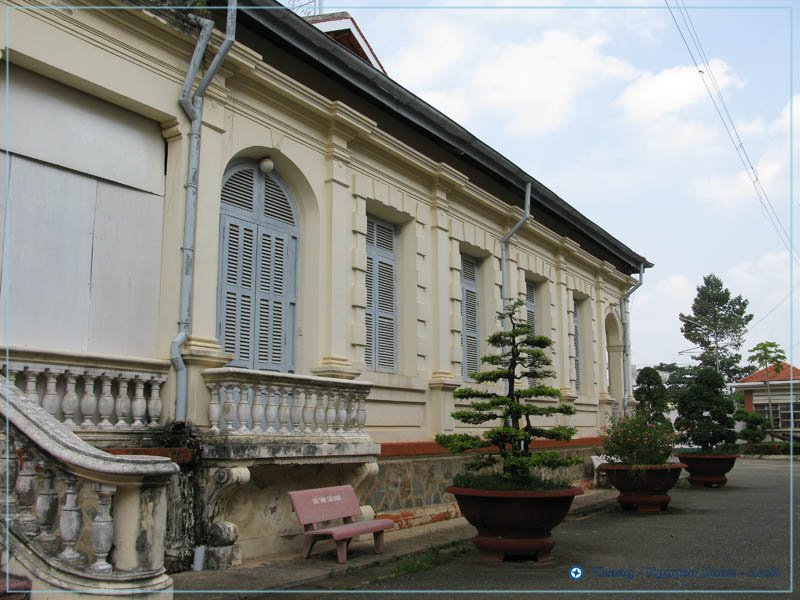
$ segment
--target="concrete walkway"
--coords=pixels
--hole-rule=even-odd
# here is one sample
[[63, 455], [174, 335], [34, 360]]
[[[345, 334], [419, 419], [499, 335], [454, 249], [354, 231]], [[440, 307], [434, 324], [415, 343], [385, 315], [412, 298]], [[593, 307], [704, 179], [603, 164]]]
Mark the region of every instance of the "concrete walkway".
[[[471, 538], [475, 530], [461, 519], [392, 533], [387, 539], [386, 555], [374, 556], [370, 543], [353, 543], [347, 566], [337, 565], [332, 549], [305, 561], [297, 557], [265, 561], [222, 572], [183, 573], [175, 576], [175, 599], [193, 598], [250, 600], [261, 597], [300, 600], [340, 600], [375, 594], [385, 600], [420, 598], [463, 600], [476, 598], [513, 600], [540, 597], [554, 600], [595, 597], [614, 600], [659, 600], [695, 597], [699, 600], [800, 600], [798, 562], [799, 541], [798, 510], [800, 465], [791, 466], [788, 460], [760, 460], [739, 458], [725, 489], [691, 489], [683, 478], [673, 491], [669, 512], [659, 515], [639, 515], [622, 512], [615, 502], [615, 490], [596, 490], [576, 499], [573, 513], [554, 532], [556, 543], [551, 562], [515, 561], [492, 563], [481, 560], [471, 543], [459, 542]], [[416, 572], [398, 570], [408, 556], [421, 553], [435, 546], [446, 559]], [[582, 568], [582, 577], [573, 580], [570, 575], [576, 565]]]
[[[258, 590], [267, 591], [286, 590], [303, 586], [312, 587], [318, 583], [350, 573], [367, 571], [371, 568], [392, 563], [403, 557], [423, 552], [431, 548], [445, 547], [459, 541], [471, 539], [477, 531], [463, 519], [459, 518], [423, 526], [391, 531], [386, 534], [385, 551], [383, 555], [375, 555], [370, 535], [367, 541], [355, 541], [351, 544], [347, 565], [338, 565], [333, 542], [321, 542], [316, 545], [311, 558], [304, 560], [298, 556], [278, 557], [252, 562], [239, 567], [223, 571], [186, 572], [173, 575], [175, 598], [203, 597], [208, 600], [255, 597]], [[617, 491], [608, 489], [593, 489], [575, 498], [568, 519], [581, 519], [590, 514], [616, 506]], [[558, 540], [558, 529], [555, 534]]]

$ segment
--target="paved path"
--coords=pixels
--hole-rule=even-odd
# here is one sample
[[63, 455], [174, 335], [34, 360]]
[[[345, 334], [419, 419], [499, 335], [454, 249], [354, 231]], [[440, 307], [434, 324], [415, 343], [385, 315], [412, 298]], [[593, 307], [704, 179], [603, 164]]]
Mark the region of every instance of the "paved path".
[[[742, 598], [762, 600], [800, 599], [795, 571], [795, 594], [788, 593], [790, 584], [789, 503], [789, 461], [740, 460], [729, 476], [729, 485], [721, 489], [690, 490], [684, 479], [673, 491], [669, 513], [661, 515], [624, 514], [617, 508], [567, 520], [554, 531], [556, 542], [552, 561], [540, 564], [532, 561], [489, 563], [482, 561], [474, 550], [427, 571], [391, 578], [392, 565], [353, 564], [349, 573], [340, 571], [334, 577], [303, 584], [305, 588], [272, 592], [269, 597], [302, 598], [352, 598], [366, 594], [391, 599], [423, 597], [438, 598], [587, 598], [654, 599], [695, 597], [705, 599]], [[794, 558], [798, 556], [798, 467], [795, 471], [795, 533]], [[226, 596], [244, 599], [267, 596], [256, 592], [240, 592]], [[584, 574], [577, 581], [570, 578], [570, 570], [578, 565]], [[262, 582], [269, 579], [268, 571], [262, 573]], [[189, 597], [176, 592], [176, 598]]]

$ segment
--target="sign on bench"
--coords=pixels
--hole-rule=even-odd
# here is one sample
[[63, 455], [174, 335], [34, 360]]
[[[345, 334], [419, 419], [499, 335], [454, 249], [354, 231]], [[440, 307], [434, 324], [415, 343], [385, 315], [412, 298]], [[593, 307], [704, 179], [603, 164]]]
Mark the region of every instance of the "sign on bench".
[[[362, 513], [352, 485], [321, 488], [289, 492], [290, 499], [299, 522], [304, 528], [304, 538], [303, 557], [308, 558], [315, 544], [319, 539], [332, 538], [336, 544], [338, 562], [343, 565], [347, 560], [347, 552], [352, 538], [362, 534], [373, 533], [376, 554], [382, 554], [384, 549], [383, 532], [394, 527], [394, 522], [387, 519], [374, 519], [355, 521]], [[340, 520], [344, 522], [340, 525], [320, 525], [329, 521]]]

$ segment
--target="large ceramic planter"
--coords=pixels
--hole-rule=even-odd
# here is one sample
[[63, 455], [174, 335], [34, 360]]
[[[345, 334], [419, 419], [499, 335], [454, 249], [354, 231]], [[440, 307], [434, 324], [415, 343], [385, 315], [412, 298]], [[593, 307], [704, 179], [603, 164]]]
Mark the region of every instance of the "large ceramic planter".
[[687, 466], [682, 463], [669, 463], [658, 465], [640, 465], [634, 466], [623, 464], [604, 463], [597, 468], [606, 472], [609, 481], [620, 493], [617, 499], [623, 509], [632, 509], [639, 513], [659, 513], [666, 509], [671, 499], [667, 492], [677, 483], [681, 470]]
[[692, 487], [721, 487], [725, 485], [728, 480], [724, 475], [732, 469], [738, 456], [737, 454], [722, 455], [709, 455], [688, 453], [676, 455], [679, 460], [687, 465], [686, 468], [689, 473], [688, 481]]
[[528, 556], [540, 561], [548, 560], [555, 543], [550, 531], [561, 522], [568, 512], [575, 496], [582, 494], [583, 490], [577, 487], [543, 492], [483, 490], [450, 486], [445, 490], [456, 497], [461, 512], [468, 522], [478, 529], [478, 533], [473, 540], [482, 557], [491, 560], [502, 560], [507, 556]]

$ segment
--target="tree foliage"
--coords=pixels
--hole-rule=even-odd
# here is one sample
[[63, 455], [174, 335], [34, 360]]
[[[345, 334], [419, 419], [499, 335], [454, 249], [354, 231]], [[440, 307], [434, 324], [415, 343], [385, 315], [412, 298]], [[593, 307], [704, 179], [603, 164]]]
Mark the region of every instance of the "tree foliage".
[[700, 446], [704, 451], [708, 451], [718, 444], [735, 442], [737, 438], [732, 415], [734, 408], [733, 400], [724, 393], [725, 383], [721, 374], [711, 367], [699, 367], [692, 380], [678, 396], [677, 405], [678, 417], [675, 421], [675, 427], [682, 442]]
[[669, 406], [669, 396], [668, 391], [662, 380], [660, 375], [656, 369], [652, 367], [645, 367], [639, 371], [636, 380], [637, 386], [633, 393], [634, 397], [638, 403], [636, 411], [645, 415], [648, 422], [660, 422], [667, 421], [666, 413]]
[[730, 292], [716, 275], [710, 274], [703, 278], [703, 284], [697, 287], [697, 294], [692, 304], [692, 313], [688, 315], [680, 313], [679, 317], [682, 322], [681, 331], [686, 339], [700, 348], [701, 353], [691, 357], [700, 362], [701, 366], [716, 368], [723, 376], [726, 382], [731, 382], [741, 377], [742, 371], [740, 366], [741, 356], [737, 351], [741, 348], [748, 323], [752, 320], [753, 315], [747, 312], [748, 301], [740, 295], [732, 297]]
[[[493, 368], [488, 370], [470, 373], [470, 377], [477, 383], [503, 383], [506, 394], [501, 394], [464, 386], [453, 393], [455, 398], [472, 400], [469, 407], [452, 413], [453, 417], [469, 425], [499, 424], [489, 428], [481, 436], [466, 434], [438, 434], [435, 441], [455, 453], [491, 446], [496, 447], [502, 463], [501, 485], [528, 489], [537, 484], [530, 471], [533, 466], [553, 468], [578, 464], [583, 459], [562, 456], [556, 452], [532, 452], [530, 446], [533, 439], [569, 440], [577, 432], [574, 427], [560, 426], [547, 428], [535, 425], [534, 417], [575, 414], [574, 407], [562, 404], [542, 406], [527, 403], [526, 399], [538, 397], [560, 398], [560, 390], [543, 384], [542, 380], [555, 375], [549, 368], [551, 361], [546, 350], [554, 344], [551, 339], [533, 333], [532, 328], [517, 316], [517, 312], [524, 304], [523, 300], [508, 303], [500, 315], [501, 321], [508, 320], [510, 327], [507, 331], [498, 331], [488, 337], [488, 344], [501, 351], [497, 354], [482, 357], [481, 361]], [[496, 463], [496, 456], [480, 455], [469, 467], [473, 473]]]

